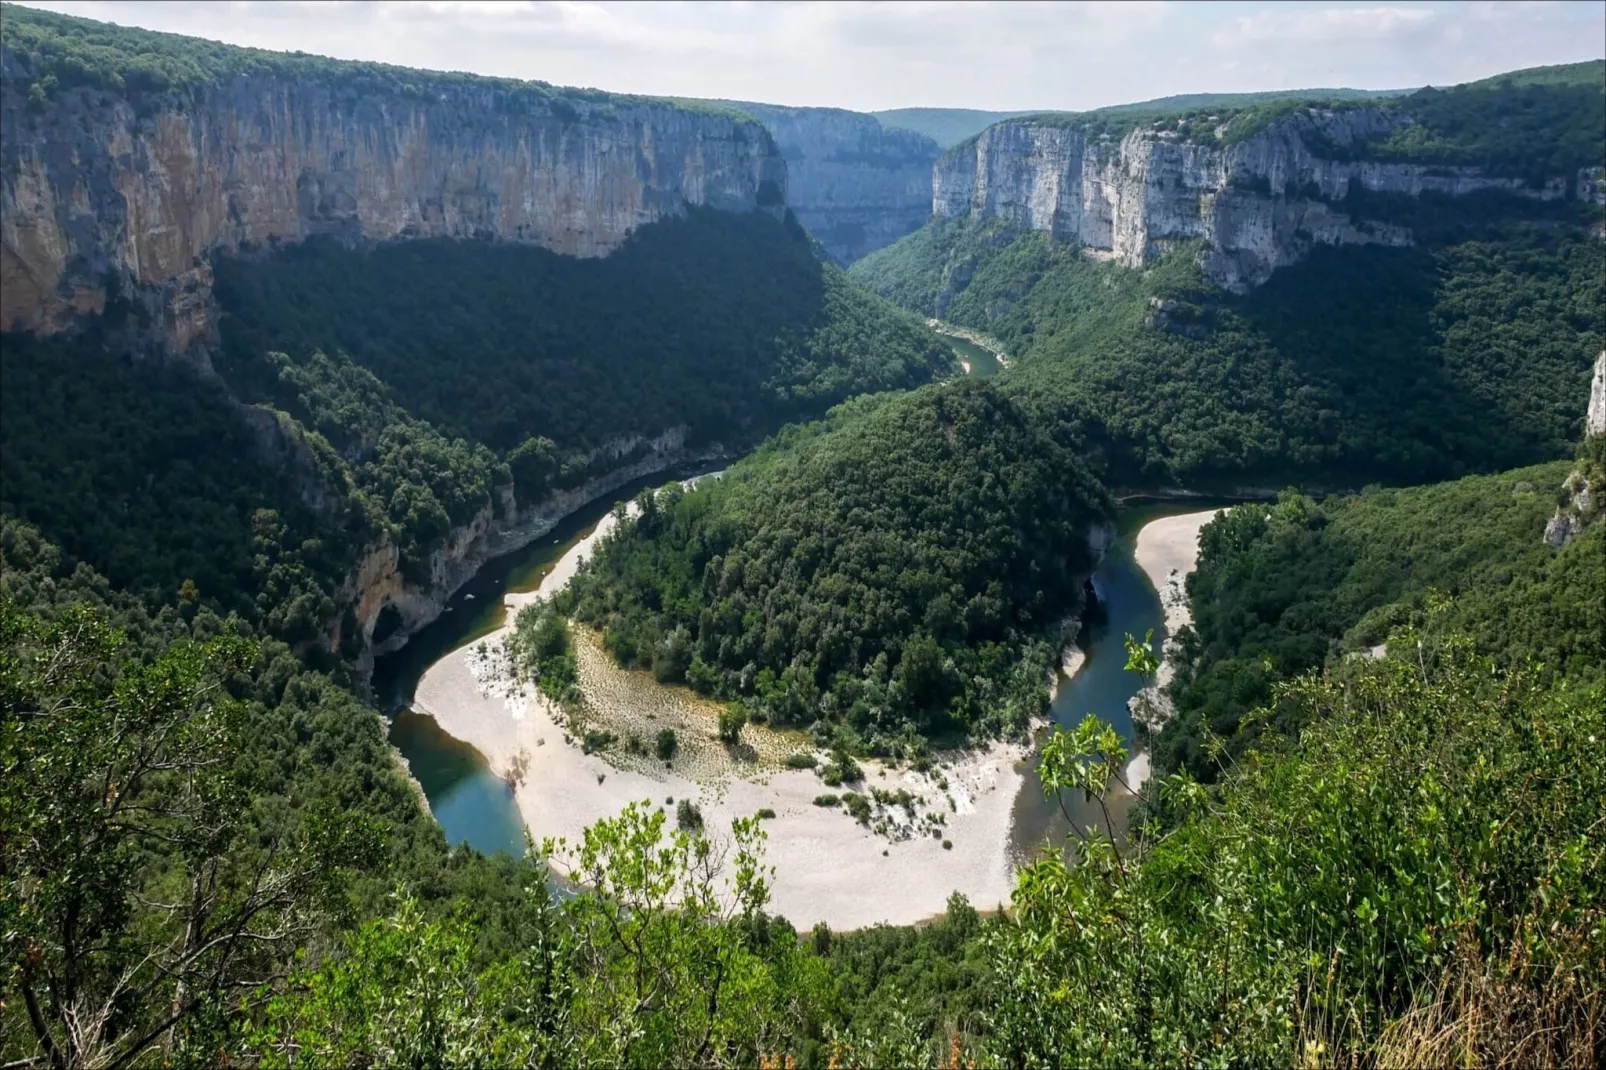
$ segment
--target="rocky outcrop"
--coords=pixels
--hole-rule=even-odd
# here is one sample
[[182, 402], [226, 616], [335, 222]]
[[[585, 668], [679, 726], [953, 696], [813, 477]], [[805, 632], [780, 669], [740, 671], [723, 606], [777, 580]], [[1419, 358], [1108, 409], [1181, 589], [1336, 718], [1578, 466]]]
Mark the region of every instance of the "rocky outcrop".
[[[1349, 146], [1385, 136], [1406, 120], [1382, 107], [1298, 111], [1235, 144], [1190, 142], [1169, 131], [1140, 127], [1117, 141], [1106, 135], [1093, 137], [1069, 123], [1027, 118], [999, 123], [944, 156], [933, 169], [933, 214], [946, 218], [1001, 219], [1018, 226], [1052, 233], [1136, 268], [1175, 242], [1203, 239], [1205, 271], [1222, 286], [1240, 293], [1265, 281], [1278, 268], [1299, 261], [1315, 244], [1409, 244], [1413, 236], [1403, 227], [1354, 218], [1343, 209], [1353, 182], [1365, 190], [1419, 196], [1428, 190], [1457, 196], [1491, 188], [1545, 200], [1566, 197], [1570, 183], [1564, 175], [1535, 190], [1516, 179], [1486, 176], [1477, 170], [1339, 158]], [[1599, 186], [1574, 178], [1578, 197], [1595, 199]]]
[[361, 88], [361, 79], [240, 76], [213, 87], [139, 98], [87, 88], [58, 91], [43, 107], [28, 98], [35, 76], [26, 57], [0, 47], [0, 327], [53, 333], [119, 299], [132, 302], [149, 339], [179, 352], [212, 332], [210, 257], [220, 252], [294, 242], [318, 233], [368, 240], [439, 236], [531, 242], [574, 256], [601, 256], [618, 247], [634, 229], [698, 204], [726, 210], [782, 209], [786, 165], [764, 128], [742, 116], [635, 98], [509, 90], [509, 84], [460, 76], [409, 92]]
[[1595, 360], [1585, 424], [1585, 443], [1578, 467], [1573, 470], [1561, 486], [1557, 510], [1546, 526], [1543, 538], [1551, 550], [1560, 550], [1600, 518], [1603, 505], [1602, 496], [1606, 483], [1606, 351], [1602, 351]]
[[788, 204], [802, 225], [844, 266], [920, 227], [931, 215], [931, 170], [942, 151], [935, 141], [914, 131], [884, 128], [873, 115], [828, 108], [797, 108], [745, 103], [736, 105], [765, 125], [787, 162]]
[[[618, 458], [640, 455], [636, 459], [576, 487], [556, 493], [530, 505], [515, 502], [511, 489], [503, 489], [500, 501], [481, 510], [468, 524], [453, 529], [442, 545], [430, 555], [428, 580], [413, 582], [402, 571], [398, 547], [387, 540], [368, 549], [337, 594], [337, 603], [351, 606], [364, 646], [377, 656], [403, 647], [410, 636], [439, 616], [454, 593], [489, 560], [518, 549], [548, 533], [575, 510], [634, 481], [692, 463], [724, 456], [719, 446], [697, 451], [686, 448], [686, 428], [674, 428], [651, 440], [636, 435], [618, 439], [598, 449], [592, 459], [603, 454]], [[331, 650], [339, 646], [343, 637], [338, 623], [324, 641]]]
[[1595, 436], [1606, 435], [1606, 349], [1598, 355], [1594, 366], [1589, 403], [1586, 414], [1586, 436]]

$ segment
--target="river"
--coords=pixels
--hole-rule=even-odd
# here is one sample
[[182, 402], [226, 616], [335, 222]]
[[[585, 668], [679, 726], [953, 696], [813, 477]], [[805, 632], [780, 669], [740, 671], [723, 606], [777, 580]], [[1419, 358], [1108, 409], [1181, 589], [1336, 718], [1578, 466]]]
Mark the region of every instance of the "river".
[[439, 730], [433, 719], [410, 710], [416, 686], [426, 670], [447, 653], [501, 628], [506, 622], [505, 593], [533, 590], [568, 549], [591, 532], [618, 502], [629, 501], [642, 490], [696, 474], [696, 468], [650, 475], [592, 502], [566, 517], [552, 531], [521, 549], [487, 562], [450, 600], [440, 617], [414, 634], [400, 651], [376, 659], [372, 680], [373, 692], [390, 720], [389, 738], [408, 762], [412, 775], [419, 781], [433, 813], [451, 843], [465, 843], [485, 853], [524, 851], [524, 828], [507, 783], [492, 772], [479, 752]]
[[[431, 664], [447, 653], [504, 625], [506, 616], [501, 599], [507, 591], [533, 590], [563, 553], [591, 531], [617, 502], [628, 500], [641, 490], [678, 477], [666, 472], [634, 483], [577, 511], [546, 536], [519, 551], [491, 561], [450, 600], [449, 611], [416, 634], [402, 650], [377, 660], [373, 680], [375, 692], [391, 719], [390, 738], [409, 763], [449, 841], [469, 845], [485, 853], [523, 851], [523, 825], [507, 785], [474, 749], [442, 732], [432, 719], [408, 708], [418, 681]], [[1126, 702], [1138, 691], [1139, 679], [1125, 671], [1124, 636], [1153, 629], [1156, 644], [1166, 638], [1159, 597], [1133, 559], [1135, 532], [1150, 520], [1207, 507], [1207, 502], [1124, 508], [1117, 525], [1117, 537], [1092, 580], [1104, 617], [1084, 630], [1081, 642], [1088, 659], [1073, 679], [1062, 679], [1050, 713], [1056, 722], [1072, 727], [1091, 711], [1111, 722], [1130, 746], [1133, 728]], [[1034, 772], [1015, 801], [1010, 850], [1017, 862], [1027, 860], [1045, 843], [1062, 844], [1070, 830], [1057, 805], [1044, 798]], [[1079, 826], [1102, 821], [1096, 804], [1066, 800]], [[1112, 811], [1120, 827], [1130, 800], [1112, 795]]]
[[989, 378], [997, 374], [1001, 367], [997, 358], [992, 352], [966, 339], [948, 335], [939, 335], [943, 340], [947, 342], [964, 365], [967, 376], [974, 378]]
[[[691, 474], [670, 472], [644, 478], [575, 511], [548, 534], [520, 550], [490, 561], [453, 596], [439, 618], [416, 633], [400, 651], [377, 659], [372, 680], [375, 695], [390, 721], [389, 739], [407, 761], [450, 843], [465, 843], [487, 854], [499, 851], [523, 853], [524, 829], [507, 784], [492, 772], [479, 752], [443, 732], [431, 718], [410, 710], [417, 683], [429, 666], [446, 654], [505, 625], [504, 594], [534, 590], [563, 553], [592, 531], [617, 502], [630, 500], [642, 489]], [[964, 339], [939, 334], [965, 364], [970, 377], [991, 377], [1000, 367], [992, 353]]]
[[[1139, 677], [1126, 671], [1125, 635], [1141, 638], [1151, 629], [1156, 650], [1167, 639], [1160, 597], [1134, 559], [1136, 533], [1151, 520], [1231, 504], [1201, 499], [1122, 508], [1117, 519], [1117, 536], [1091, 580], [1103, 611], [1099, 619], [1087, 625], [1078, 641], [1087, 659], [1075, 676], [1067, 680], [1061, 673], [1050, 714], [1055, 723], [1072, 729], [1090, 712], [1114, 726], [1131, 752], [1134, 732], [1128, 704], [1142, 686]], [[1045, 845], [1059, 847], [1073, 831], [1056, 801], [1045, 798], [1034, 767], [1015, 802], [1010, 852], [1017, 863], [1028, 861]], [[1066, 808], [1079, 828], [1105, 823], [1099, 804], [1066, 794]], [[1117, 787], [1105, 796], [1117, 836], [1123, 835], [1132, 797]]]

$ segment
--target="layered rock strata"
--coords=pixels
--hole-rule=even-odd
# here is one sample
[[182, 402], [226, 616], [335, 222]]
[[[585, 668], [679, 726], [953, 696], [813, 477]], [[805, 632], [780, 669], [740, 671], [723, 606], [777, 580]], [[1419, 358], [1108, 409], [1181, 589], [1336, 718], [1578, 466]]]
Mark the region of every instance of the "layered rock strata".
[[[1173, 243], [1194, 239], [1205, 241], [1203, 266], [1214, 282], [1240, 293], [1264, 282], [1278, 268], [1299, 261], [1315, 244], [1410, 244], [1412, 234], [1402, 227], [1354, 218], [1343, 209], [1352, 182], [1369, 191], [1417, 196], [1430, 191], [1456, 196], [1493, 188], [1543, 200], [1567, 197], [1570, 178], [1560, 175], [1538, 189], [1511, 178], [1487, 176], [1476, 169], [1323, 157], [1312, 145], [1333, 152], [1386, 136], [1405, 120], [1380, 107], [1297, 111], [1234, 145], [1191, 143], [1168, 131], [1140, 128], [1117, 140], [1037, 118], [1001, 122], [945, 155], [933, 169], [932, 211], [937, 217], [1001, 220], [1068, 239], [1136, 268]], [[1597, 201], [1599, 184], [1586, 174], [1571, 182], [1580, 200]]]
[[42, 106], [28, 97], [35, 76], [26, 58], [3, 47], [0, 63], [0, 328], [55, 332], [121, 298], [135, 302], [148, 329], [171, 350], [183, 350], [212, 331], [210, 257], [217, 253], [296, 242], [316, 233], [371, 240], [419, 237], [481, 238], [535, 243], [571, 256], [601, 256], [620, 246], [634, 229], [697, 205], [735, 211], [781, 210], [785, 199], [786, 165], [765, 129], [738, 113], [697, 110], [645, 99], [514, 92], [503, 83], [465, 77], [426, 91], [364, 90], [359, 80], [240, 76], [218, 86], [131, 100], [122, 94], [85, 88], [60, 91]]
[[744, 103], [735, 105], [765, 124], [787, 164], [788, 203], [801, 223], [839, 264], [849, 264], [919, 228], [931, 215], [931, 169], [942, 152], [936, 141], [912, 131], [884, 128], [873, 115], [828, 108], [798, 108]]
[[[368, 549], [337, 594], [337, 603], [351, 606], [364, 648], [377, 655], [400, 649], [411, 635], [440, 616], [450, 598], [488, 561], [525, 546], [548, 533], [572, 513], [634, 481], [701, 461], [711, 461], [724, 455], [718, 446], [695, 450], [685, 445], [686, 428], [674, 428], [651, 440], [632, 435], [609, 443], [596, 452], [623, 458], [637, 453], [639, 457], [579, 486], [549, 495], [535, 503], [517, 504], [510, 489], [503, 489], [501, 500], [481, 510], [468, 524], [454, 529], [430, 556], [428, 581], [413, 582], [403, 574], [398, 547], [388, 540]], [[331, 650], [339, 646], [343, 638], [338, 621], [324, 641]], [[387, 610], [393, 614], [392, 625], [376, 636], [376, 627]]]

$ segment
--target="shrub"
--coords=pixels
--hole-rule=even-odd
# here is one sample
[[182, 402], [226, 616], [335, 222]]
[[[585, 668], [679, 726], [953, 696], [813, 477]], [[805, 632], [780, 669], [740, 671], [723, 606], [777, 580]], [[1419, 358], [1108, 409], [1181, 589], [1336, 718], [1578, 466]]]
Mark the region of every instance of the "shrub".
[[944, 850], [952, 850], [953, 845], [951, 840], [945, 839], [942, 842], [942, 846]]
[[789, 754], [786, 760], [787, 767], [793, 769], [813, 769], [818, 765], [818, 760], [812, 753], [804, 752]]
[[840, 772], [833, 766], [826, 768], [822, 774], [822, 779], [825, 784], [832, 787], [839, 786], [842, 782], [842, 778]]
[[766, 807], [758, 810], [756, 816], [760, 819], [773, 819], [777, 816], [775, 810], [771, 808]]
[[832, 807], [837, 806], [840, 800], [838, 795], [829, 793], [825, 793], [816, 796], [813, 801], [815, 806], [826, 807]]
[[584, 733], [582, 745], [583, 753], [590, 754], [605, 749], [616, 741], [616, 736], [609, 731], [589, 730]]
[[855, 783], [862, 781], [864, 776], [863, 771], [846, 751], [839, 750], [834, 753], [829, 770], [835, 773], [838, 778], [838, 782]]
[[842, 801], [855, 819], [861, 823], [868, 823], [871, 814], [872, 804], [869, 798], [854, 792], [847, 792], [842, 797]]
[[678, 741], [676, 735], [672, 729], [664, 728], [657, 734], [656, 749], [658, 757], [665, 761], [671, 760], [678, 748]]
[[733, 745], [739, 743], [741, 730], [747, 723], [747, 715], [745, 710], [739, 706], [733, 704], [723, 709], [719, 715], [718, 724], [718, 736], [722, 742]]
[[678, 828], [690, 831], [703, 829], [704, 820], [699, 807], [688, 799], [683, 799], [677, 804], [676, 817]]

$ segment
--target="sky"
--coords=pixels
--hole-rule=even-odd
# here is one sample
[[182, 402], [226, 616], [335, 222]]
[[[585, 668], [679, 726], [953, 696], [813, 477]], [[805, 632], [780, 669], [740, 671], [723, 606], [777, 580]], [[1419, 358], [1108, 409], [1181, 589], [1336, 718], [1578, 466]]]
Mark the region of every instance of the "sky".
[[1606, 53], [1606, 4], [1596, 0], [1417, 2], [1193, 2], [1024, 3], [907, 1], [892, 3], [744, 0], [728, 3], [493, 0], [196, 0], [27, 0], [27, 6], [258, 47], [521, 78], [625, 92], [873, 110], [915, 106], [1018, 110], [1080, 110], [1176, 94], [1322, 87], [1393, 88], [1456, 84], [1523, 67], [1597, 59]]

